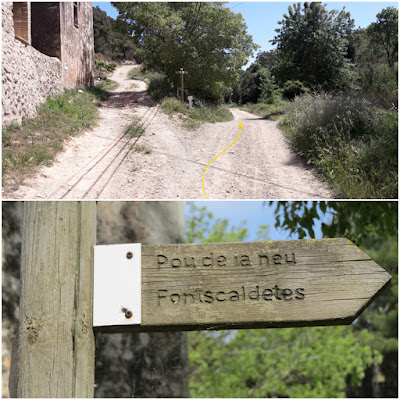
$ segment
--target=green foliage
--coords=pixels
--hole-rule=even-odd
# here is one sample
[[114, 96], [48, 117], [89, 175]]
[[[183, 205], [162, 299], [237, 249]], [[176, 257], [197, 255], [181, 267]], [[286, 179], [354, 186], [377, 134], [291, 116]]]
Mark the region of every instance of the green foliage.
[[230, 88], [236, 83], [240, 69], [256, 47], [246, 29], [242, 15], [234, 13], [220, 3], [189, 2], [185, 3], [179, 2], [116, 2], [112, 4], [119, 10], [118, 21], [136, 41], [144, 52], [146, 67], [164, 73], [175, 88], [180, 87], [180, 76], [174, 73], [183, 67], [189, 73], [185, 77], [185, 87], [190, 94], [209, 102], [221, 102], [226, 92], [226, 88]]
[[362, 95], [363, 95], [376, 105], [388, 108], [397, 108], [398, 102], [398, 86], [397, 71], [385, 64], [379, 63], [377, 64], [369, 64], [359, 71], [360, 78], [359, 83]]
[[116, 81], [105, 78], [106, 79], [102, 79], [100, 83], [96, 85], [97, 88], [106, 92], [108, 92], [116, 89], [119, 85]]
[[284, 114], [286, 102], [285, 102], [281, 101], [278, 101], [274, 104], [257, 103], [257, 104], [248, 103], [240, 107], [242, 110], [250, 112], [260, 116], [266, 119], [275, 120], [280, 118]]
[[[368, 330], [370, 337], [369, 341], [371, 347], [382, 354], [382, 358], [368, 369], [361, 388], [349, 387], [347, 392], [350, 397], [397, 397], [398, 383], [398, 356], [398, 250], [397, 226], [398, 222], [398, 202], [328, 202], [324, 201], [314, 202], [300, 202], [278, 202], [275, 207], [276, 221], [275, 227], [281, 227], [291, 234], [297, 233], [301, 239], [307, 234], [314, 238], [314, 228], [321, 219], [322, 215], [331, 214], [333, 218], [329, 224], [322, 224], [322, 232], [325, 237], [346, 237], [362, 248], [367, 254], [392, 275], [392, 282], [359, 317], [354, 325], [355, 329], [361, 331]], [[378, 383], [378, 374], [384, 377], [384, 382]]]
[[[291, 235], [297, 234], [301, 240], [307, 235], [313, 239], [315, 236], [313, 228], [322, 215], [332, 215], [332, 219], [329, 224], [322, 223], [321, 229], [324, 236], [329, 238], [340, 237], [345, 237], [351, 240], [357, 245], [364, 243], [371, 237], [391, 237], [397, 234], [397, 220], [398, 216], [397, 203], [393, 202], [373, 202], [369, 201], [357, 202], [316, 201], [312, 202], [302, 201], [296, 201], [294, 202], [277, 202], [275, 210], [276, 220], [275, 227], [287, 230]], [[271, 205], [275, 204], [271, 201]]]
[[118, 87], [118, 83], [112, 80], [110, 80], [106, 78], [103, 78], [100, 83], [94, 86], [86, 88], [85, 90], [89, 92], [95, 96], [94, 103], [98, 105], [103, 101], [107, 100], [110, 96], [111, 95], [110, 90], [113, 90]]
[[156, 101], [160, 101], [169, 96], [173, 93], [173, 88], [170, 82], [164, 74], [157, 73], [153, 73], [149, 79], [148, 91], [151, 97]]
[[62, 142], [66, 139], [89, 127], [95, 122], [97, 115], [96, 99], [89, 89], [76, 89], [70, 90], [66, 89], [64, 93], [47, 99], [46, 103], [42, 104], [35, 118], [23, 120], [22, 125], [12, 125], [3, 127], [3, 148], [2, 157], [3, 179], [12, 174], [27, 174], [34, 166], [45, 163], [50, 163], [58, 151], [62, 149]]
[[397, 198], [397, 171], [398, 167], [397, 150], [397, 131], [398, 127], [396, 111], [387, 111], [375, 108], [368, 101], [352, 96], [340, 96], [318, 95], [316, 96], [302, 96], [287, 105], [285, 115], [281, 121], [281, 125], [287, 134], [290, 145], [311, 164], [312, 162], [336, 188], [343, 195], [350, 198]]
[[267, 104], [274, 104], [276, 101], [278, 94], [278, 89], [274, 82], [274, 78], [270, 75], [269, 71], [267, 70], [268, 73], [266, 73], [264, 78], [261, 83], [260, 88], [261, 92], [258, 101]]
[[175, 113], [180, 113], [184, 114], [188, 111], [186, 105], [176, 98], [166, 98], [162, 101], [161, 106], [163, 112], [170, 116], [171, 116]]
[[137, 52], [137, 48], [132, 38], [128, 35], [119, 31], [115, 21], [97, 6], [93, 8], [93, 19], [94, 39], [95, 53], [100, 53], [108, 59], [121, 61], [124, 60], [132, 60], [136, 59], [137, 62], [141, 62], [141, 58]]
[[[392, 281], [390, 285], [368, 308], [360, 317], [357, 322], [357, 327], [361, 329], [368, 329], [373, 335], [372, 346], [382, 353], [383, 357], [382, 361], [375, 370], [369, 371], [372, 376], [377, 370], [385, 377], [384, 382], [379, 383], [379, 392], [382, 397], [397, 397], [398, 391], [398, 241], [397, 236], [384, 238], [371, 237], [369, 240], [364, 242], [363, 247], [369, 256], [388, 271], [392, 276]], [[363, 391], [354, 393], [355, 396], [368, 397], [367, 393]], [[367, 381], [364, 386], [369, 387], [369, 382]]]
[[279, 54], [278, 52], [275, 48], [274, 50], [259, 52], [257, 55], [255, 63], [256, 63], [269, 70], [270, 71], [272, 71], [274, 67], [278, 64], [279, 58]]
[[364, 370], [375, 361], [379, 361], [379, 355], [370, 348], [369, 343], [371, 336], [368, 331], [355, 332], [352, 327], [316, 327], [260, 330], [224, 331], [216, 333], [190, 333], [191, 346], [189, 356], [191, 372], [190, 393], [192, 397], [256, 397], [260, 398], [273, 397], [296, 397], [305, 398], [345, 397], [346, 379], [350, 380], [353, 386], [359, 385], [364, 376]]
[[[230, 231], [227, 231], [227, 227], [230, 222], [226, 219], [215, 219], [212, 213], [208, 211], [206, 207], [198, 207], [193, 204], [190, 204], [190, 218], [185, 221], [185, 243], [206, 243], [229, 242], [242, 242], [248, 235], [248, 230], [244, 227], [231, 227]], [[242, 225], [246, 225], [246, 221], [242, 221]], [[264, 227], [263, 226], [265, 232], [265, 225]]]
[[212, 105], [208, 106], [200, 104], [198, 106], [194, 107], [190, 110], [188, 112], [189, 117], [198, 121], [211, 123], [222, 122], [233, 120], [233, 116], [231, 112], [227, 108], [223, 106], [214, 106]]
[[[372, 365], [383, 361], [381, 355], [372, 346], [376, 336], [365, 329], [358, 330], [353, 327], [335, 327], [325, 327], [204, 332], [194, 332], [189, 334], [190, 388], [190, 397], [233, 397], [237, 398], [244, 397], [343, 397], [351, 390], [355, 390], [365, 378], [365, 372]], [[225, 231], [229, 221], [216, 219], [205, 207], [198, 208], [192, 205], [191, 215], [186, 221], [186, 238], [188, 243], [234, 241], [239, 241], [247, 237], [247, 231], [242, 228], [232, 227], [230, 232]], [[338, 229], [343, 227], [343, 220], [353, 214], [351, 210], [343, 217], [340, 213], [341, 208], [353, 203], [321, 202], [281, 202], [277, 208], [277, 215], [282, 207], [288, 214], [294, 205], [302, 206], [302, 212], [309, 212], [304, 218], [319, 217], [315, 207], [319, 206], [319, 212], [335, 211], [340, 216], [340, 223], [336, 224]], [[377, 213], [372, 213], [374, 204], [369, 208], [363, 208], [370, 225], [374, 223]], [[391, 233], [395, 222], [393, 211], [397, 209], [394, 203], [386, 211], [390, 213]], [[298, 206], [299, 215], [293, 214], [294, 220], [303, 224], [302, 214]], [[260, 226], [261, 234], [265, 238], [265, 226]], [[364, 232], [364, 226], [360, 226], [357, 230]], [[361, 208], [354, 208], [357, 212]]]
[[144, 69], [140, 66], [135, 66], [129, 71], [127, 75], [129, 79], [145, 81], [145, 82], [149, 83], [152, 79], [157, 78], [161, 75], [164, 76], [158, 72], [152, 70], [146, 69], [147, 70]]
[[274, 79], [270, 74], [269, 70], [254, 62], [247, 70], [241, 72], [239, 81], [233, 91], [232, 99], [235, 103], [242, 104], [262, 102], [272, 104], [275, 102], [276, 94], [276, 87], [274, 83]]
[[283, 99], [290, 100], [294, 100], [295, 97], [303, 94], [309, 91], [303, 84], [302, 82], [298, 81], [287, 80], [284, 84], [282, 91], [282, 95]]
[[369, 25], [367, 29], [373, 42], [383, 47], [387, 62], [390, 67], [393, 67], [396, 62], [398, 62], [398, 10], [394, 7], [391, 6], [383, 9], [380, 13], [377, 14], [377, 21]]
[[174, 98], [165, 98], [161, 103], [161, 108], [167, 115], [171, 116], [176, 113], [182, 114], [179, 117], [183, 120], [184, 126], [188, 129], [197, 129], [201, 124], [206, 122], [211, 123], [230, 121], [233, 117], [232, 113], [224, 106], [205, 105], [201, 102], [199, 102], [191, 109], [190, 109], [178, 99]]
[[397, 27], [398, 15], [398, 11], [392, 7], [381, 10], [377, 17], [377, 22], [370, 24], [367, 29], [359, 29], [352, 34], [351, 39], [351, 57], [356, 65], [359, 78], [357, 82], [361, 95], [371, 100], [374, 104], [388, 108], [397, 107], [398, 101], [398, 86], [397, 61], [398, 31]]
[[98, 74], [98, 77], [102, 79], [103, 73], [113, 72], [115, 70], [116, 66], [116, 64], [112, 63], [108, 63], [104, 61], [100, 61], [96, 59], [95, 60], [95, 70]]
[[347, 88], [351, 86], [354, 78], [347, 54], [349, 42], [349, 36], [353, 28], [354, 22], [344, 10], [339, 12], [335, 10], [328, 11], [325, 5], [315, 2], [305, 2], [303, 6], [299, 3], [289, 6], [288, 11], [278, 23], [281, 27], [276, 29], [277, 35], [271, 42], [277, 44], [278, 62], [273, 71], [281, 86], [288, 80], [297, 80], [309, 87], [317, 86], [326, 90]]

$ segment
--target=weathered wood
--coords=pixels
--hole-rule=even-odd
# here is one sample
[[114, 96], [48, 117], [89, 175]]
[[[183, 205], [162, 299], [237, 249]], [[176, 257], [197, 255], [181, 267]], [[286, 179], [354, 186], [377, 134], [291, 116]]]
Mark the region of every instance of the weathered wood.
[[[347, 239], [329, 239], [323, 240], [267, 241], [263, 242], [155, 246], [142, 246], [142, 321], [140, 326], [130, 326], [128, 330], [187, 330], [302, 326], [348, 324], [354, 320], [391, 279], [390, 275]], [[102, 330], [125, 330], [119, 326]]]
[[16, 392], [10, 395], [18, 397], [94, 397], [94, 367], [95, 351], [92, 325], [93, 247], [96, 241], [96, 206], [94, 202], [26, 202], [24, 212], [21, 278], [20, 320], [18, 334], [19, 343], [17, 351], [18, 366], [15, 370], [18, 376], [12, 378], [16, 385]]

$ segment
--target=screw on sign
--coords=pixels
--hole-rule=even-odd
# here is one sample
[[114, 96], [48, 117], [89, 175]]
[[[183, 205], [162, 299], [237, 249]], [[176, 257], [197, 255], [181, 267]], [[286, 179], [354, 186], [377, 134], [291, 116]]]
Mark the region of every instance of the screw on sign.
[[128, 310], [128, 309], [124, 307], [120, 310], [125, 314], [125, 318], [130, 319], [133, 315], [132, 311]]
[[[134, 252], [142, 252], [134, 268], [130, 267], [122, 274], [118, 273], [119, 263], [114, 263], [113, 269], [103, 268], [99, 265], [107, 259], [108, 267], [112, 261], [120, 259], [119, 254], [126, 254], [125, 246], [140, 246], [139, 244], [123, 245], [95, 246], [94, 328], [106, 332], [158, 331], [163, 330], [180, 331], [184, 330], [282, 327], [350, 324], [370, 303], [390, 281], [391, 276], [351, 242], [346, 239], [324, 239], [318, 240], [270, 241], [243, 243], [187, 244], [156, 246], [142, 246]], [[118, 309], [118, 304], [129, 304], [125, 312], [137, 307], [131, 319], [126, 316], [123, 322], [115, 318], [113, 310]], [[141, 279], [133, 286], [137, 270], [141, 270]], [[109, 305], [108, 316], [100, 302], [105, 300]], [[114, 297], [107, 297], [110, 292], [114, 293]]]

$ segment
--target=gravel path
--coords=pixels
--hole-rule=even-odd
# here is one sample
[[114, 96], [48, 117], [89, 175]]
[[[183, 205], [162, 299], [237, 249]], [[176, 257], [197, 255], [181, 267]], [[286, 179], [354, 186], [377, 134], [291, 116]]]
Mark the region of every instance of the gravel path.
[[[234, 116], [234, 121], [212, 124], [205, 124], [195, 131], [186, 131], [177, 118], [170, 118], [161, 112], [160, 107], [148, 97], [145, 82], [128, 80], [125, 76], [133, 66], [122, 66], [117, 68], [111, 78], [120, 85], [100, 109], [98, 126], [68, 141], [52, 166], [39, 168], [34, 176], [25, 180], [18, 190], [4, 193], [2, 198], [30, 199], [204, 199], [201, 179], [204, 169], [212, 159], [234, 141], [239, 132], [238, 121], [243, 123], [242, 134], [235, 144], [216, 160], [207, 169], [204, 180], [207, 199], [299, 199], [334, 198], [333, 192], [297, 156], [289, 150], [276, 123], [237, 109], [230, 109]], [[131, 138], [124, 136], [124, 128], [137, 116], [146, 129], [141, 138]]]

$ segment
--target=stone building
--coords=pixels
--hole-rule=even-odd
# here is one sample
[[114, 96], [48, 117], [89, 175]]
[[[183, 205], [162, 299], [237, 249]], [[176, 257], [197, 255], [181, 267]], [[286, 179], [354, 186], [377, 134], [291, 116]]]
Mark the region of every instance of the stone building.
[[8, 124], [12, 122], [21, 122], [22, 118], [35, 116], [38, 105], [45, 101], [47, 97], [62, 92], [64, 88], [93, 84], [94, 74], [94, 44], [92, 2], [2, 2], [2, 110], [3, 124]]

